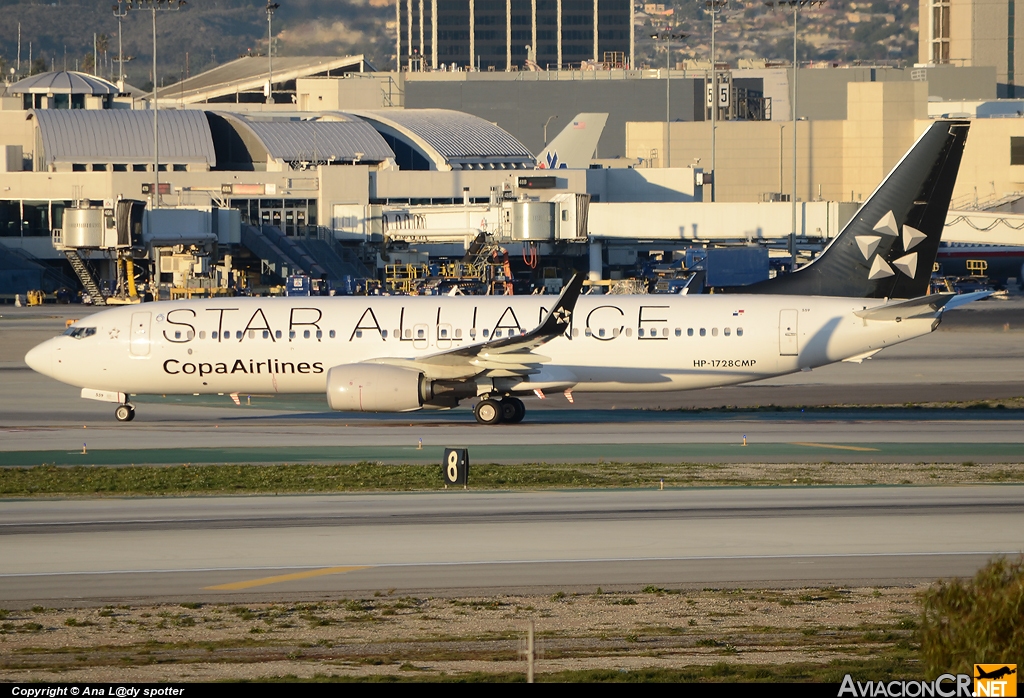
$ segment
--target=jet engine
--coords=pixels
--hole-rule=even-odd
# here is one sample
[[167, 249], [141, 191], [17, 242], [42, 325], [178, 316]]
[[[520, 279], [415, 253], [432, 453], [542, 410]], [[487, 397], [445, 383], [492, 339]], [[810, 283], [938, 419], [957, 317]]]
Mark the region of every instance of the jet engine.
[[392, 365], [368, 364], [348, 364], [332, 367], [327, 373], [327, 396], [330, 407], [338, 411], [369, 412], [401, 412], [417, 410], [425, 406], [448, 408], [457, 406], [460, 399], [471, 397], [476, 394], [475, 383], [459, 381], [431, 381], [417, 370]]

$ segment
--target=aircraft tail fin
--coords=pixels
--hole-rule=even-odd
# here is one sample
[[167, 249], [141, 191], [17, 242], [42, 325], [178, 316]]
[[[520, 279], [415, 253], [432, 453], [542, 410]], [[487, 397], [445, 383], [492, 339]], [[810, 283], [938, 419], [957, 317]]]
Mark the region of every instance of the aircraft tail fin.
[[966, 121], [937, 121], [930, 126], [865, 202], [838, 236], [811, 262], [792, 273], [742, 288], [742, 293], [766, 293], [876, 298], [914, 298], [926, 294], [942, 234], [970, 123]]
[[608, 118], [608, 113], [580, 113], [557, 135], [537, 157], [537, 169], [584, 169], [588, 168], [601, 136]]

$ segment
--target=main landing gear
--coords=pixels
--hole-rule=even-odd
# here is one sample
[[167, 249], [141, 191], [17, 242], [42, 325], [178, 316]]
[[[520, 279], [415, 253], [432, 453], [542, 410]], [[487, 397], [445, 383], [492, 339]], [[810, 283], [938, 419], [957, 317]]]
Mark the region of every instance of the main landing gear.
[[133, 405], [126, 403], [118, 406], [115, 410], [115, 418], [121, 422], [131, 422], [135, 417], [135, 409]]
[[523, 401], [515, 397], [507, 396], [499, 400], [491, 397], [486, 397], [478, 402], [474, 409], [474, 414], [477, 421], [482, 424], [491, 425], [501, 423], [515, 424], [521, 422], [525, 418], [526, 410]]

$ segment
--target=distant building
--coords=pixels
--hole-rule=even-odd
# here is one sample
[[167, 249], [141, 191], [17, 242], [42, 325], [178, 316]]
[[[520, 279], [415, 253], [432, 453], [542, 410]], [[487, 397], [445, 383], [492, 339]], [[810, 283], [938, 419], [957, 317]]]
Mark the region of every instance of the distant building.
[[632, 65], [634, 48], [632, 34], [634, 7], [631, 0], [469, 0], [396, 0], [397, 31], [395, 41], [397, 62], [403, 70], [433, 70], [476, 67], [484, 71], [508, 71], [528, 68], [532, 64], [543, 69], [589, 62], [610, 63], [617, 67]]
[[997, 70], [998, 96], [1003, 97], [1015, 97], [1024, 94], [1016, 84], [1024, 72], [1024, 54], [1015, 51], [1015, 37], [1024, 35], [1024, 11], [1018, 16], [1015, 11], [1015, 0], [919, 0], [919, 59], [921, 63], [938, 64], [951, 64], [959, 66], [994, 66]]
[[34, 75], [23, 79], [7, 87], [6, 91], [9, 95], [23, 98], [23, 109], [110, 109], [114, 107], [114, 100], [121, 92], [115, 84], [101, 78], [87, 74], [73, 71], [54, 71]]

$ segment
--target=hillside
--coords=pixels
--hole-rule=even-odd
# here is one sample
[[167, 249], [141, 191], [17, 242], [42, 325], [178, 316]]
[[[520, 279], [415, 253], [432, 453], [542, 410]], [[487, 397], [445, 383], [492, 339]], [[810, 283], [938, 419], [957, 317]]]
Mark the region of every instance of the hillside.
[[[30, 49], [36, 72], [50, 67], [91, 70], [94, 32], [100, 37], [100, 74], [113, 79], [117, 74], [118, 24], [112, 12], [113, 0], [0, 0], [5, 22], [0, 23], [0, 66], [5, 74], [18, 62], [17, 36], [21, 23], [21, 74], [27, 73]], [[265, 0], [191, 0], [182, 12], [158, 12], [159, 82], [167, 85], [249, 52], [265, 55], [267, 47]], [[275, 53], [282, 55], [346, 55], [362, 53], [379, 69], [393, 68], [394, 0], [282, 0], [274, 17]], [[800, 16], [800, 60], [914, 63], [917, 58], [917, 3], [838, 3], [802, 10]], [[772, 11], [759, 2], [730, 2], [718, 19], [716, 58], [735, 65], [738, 58], [790, 59], [792, 54], [792, 13], [787, 10]], [[673, 61], [710, 59], [710, 18], [702, 3], [680, 0], [674, 3], [638, 5], [636, 39], [638, 67], [665, 65], [664, 47], [648, 38], [667, 27], [688, 37], [673, 46]], [[151, 13], [135, 10], [124, 21], [124, 48], [128, 81], [145, 89], [151, 85]]]
[[[25, 0], [0, 0], [0, 5], [5, 21], [0, 24], [0, 56], [5, 74], [17, 63], [18, 24], [22, 24], [21, 73], [27, 73], [30, 45], [37, 71], [44, 68], [71, 69], [92, 67], [93, 33], [106, 37], [105, 50], [100, 52], [100, 75], [113, 78], [117, 75], [118, 23], [112, 12], [113, 1], [77, 0], [55, 0], [48, 2]], [[265, 54], [267, 47], [267, 23], [263, 0], [191, 0], [182, 12], [158, 12], [158, 71], [161, 84], [172, 84], [188, 73], [192, 75], [249, 52]], [[275, 52], [281, 55], [345, 55], [364, 52], [374, 65], [386, 68], [393, 47], [385, 35], [385, 22], [393, 16], [393, 6], [381, 5], [381, 0], [282, 0], [274, 18]], [[135, 11], [123, 21], [127, 81], [144, 88], [151, 85], [152, 15], [147, 11]]]

